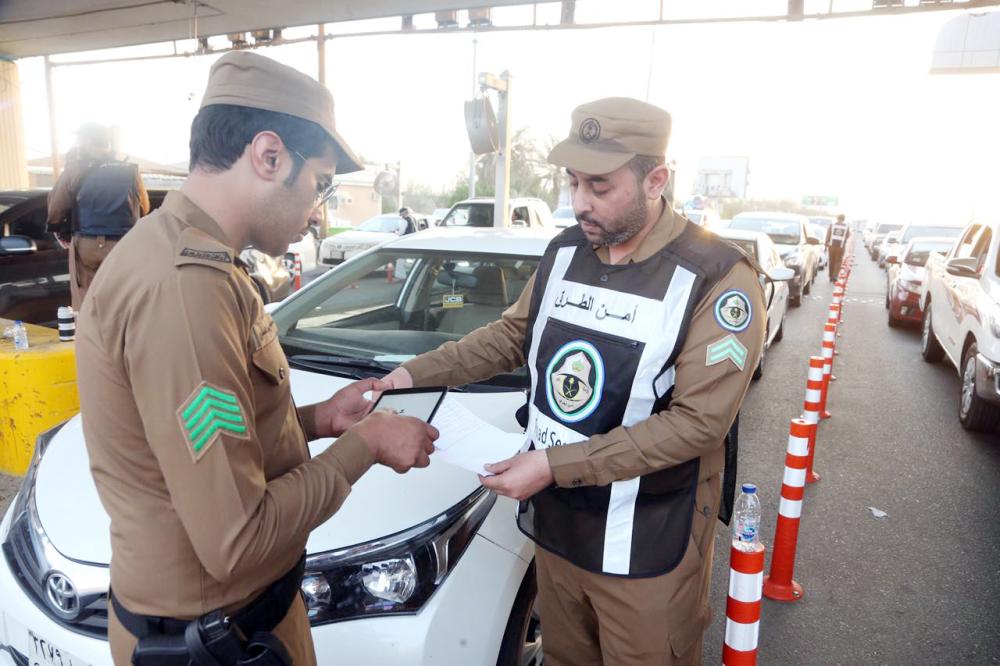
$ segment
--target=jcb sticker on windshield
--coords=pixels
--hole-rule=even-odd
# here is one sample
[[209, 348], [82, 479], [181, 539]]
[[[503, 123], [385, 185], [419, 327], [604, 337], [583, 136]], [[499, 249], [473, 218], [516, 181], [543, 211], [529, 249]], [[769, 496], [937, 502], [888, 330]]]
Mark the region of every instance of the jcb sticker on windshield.
[[447, 294], [443, 296], [442, 306], [447, 309], [452, 308], [460, 308], [464, 307], [464, 294]]

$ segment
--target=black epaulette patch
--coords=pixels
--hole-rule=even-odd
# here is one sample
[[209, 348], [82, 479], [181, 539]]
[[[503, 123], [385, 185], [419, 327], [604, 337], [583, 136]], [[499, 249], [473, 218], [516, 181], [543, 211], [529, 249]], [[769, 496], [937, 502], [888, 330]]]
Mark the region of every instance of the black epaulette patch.
[[181, 251], [180, 256], [229, 264], [232, 264], [232, 257], [228, 252], [222, 251], [208, 251], [189, 248], [185, 248]]

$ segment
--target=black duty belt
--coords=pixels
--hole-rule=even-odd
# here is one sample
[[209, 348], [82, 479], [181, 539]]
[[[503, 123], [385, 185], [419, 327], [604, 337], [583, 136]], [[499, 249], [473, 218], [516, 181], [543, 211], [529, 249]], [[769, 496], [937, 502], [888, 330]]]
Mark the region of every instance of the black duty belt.
[[151, 616], [134, 613], [125, 608], [112, 592], [110, 598], [116, 616], [127, 631], [138, 639], [131, 661], [137, 666], [227, 666], [289, 666], [292, 662], [286, 648], [271, 632], [284, 619], [300, 590], [305, 564], [304, 555], [295, 566], [244, 607], [229, 615], [216, 610], [193, 620], [182, 620], [169, 617]]

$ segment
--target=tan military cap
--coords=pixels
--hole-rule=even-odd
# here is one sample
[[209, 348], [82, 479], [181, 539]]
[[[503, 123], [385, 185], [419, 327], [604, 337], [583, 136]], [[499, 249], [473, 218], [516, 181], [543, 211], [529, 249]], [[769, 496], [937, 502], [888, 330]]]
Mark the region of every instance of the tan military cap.
[[216, 104], [228, 104], [284, 113], [314, 122], [326, 131], [338, 149], [337, 173], [347, 173], [362, 170], [362, 163], [335, 129], [334, 98], [328, 89], [310, 77], [290, 67], [258, 54], [247, 51], [234, 51], [223, 56], [211, 68], [208, 82], [200, 107]]
[[551, 163], [591, 175], [603, 175], [614, 171], [623, 166], [636, 155], [665, 157], [671, 128], [671, 117], [669, 113], [653, 105], [630, 98], [615, 97], [602, 99], [579, 106], [572, 112], [572, 125], [569, 137], [555, 146], [547, 157]]

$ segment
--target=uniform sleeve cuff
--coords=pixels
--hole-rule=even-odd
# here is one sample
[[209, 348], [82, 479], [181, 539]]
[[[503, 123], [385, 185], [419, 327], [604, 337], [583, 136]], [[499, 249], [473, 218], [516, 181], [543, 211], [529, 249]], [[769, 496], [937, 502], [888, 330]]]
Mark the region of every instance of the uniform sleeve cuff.
[[356, 432], [348, 431], [343, 434], [328, 450], [340, 466], [347, 481], [353, 485], [375, 462], [374, 455], [362, 436]]
[[582, 445], [548, 447], [546, 450], [547, 458], [553, 475], [553, 479], [557, 486], [567, 488], [577, 487], [594, 484], [590, 474], [590, 466]]
[[298, 407], [297, 408], [299, 415], [307, 441], [312, 441], [319, 438], [316, 429], [316, 404]]
[[431, 359], [427, 353], [404, 362], [401, 367], [407, 370], [412, 378], [414, 386], [419, 386], [426, 385], [429, 377], [433, 376], [436, 371], [440, 370], [440, 364]]

